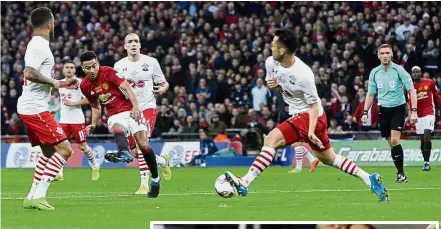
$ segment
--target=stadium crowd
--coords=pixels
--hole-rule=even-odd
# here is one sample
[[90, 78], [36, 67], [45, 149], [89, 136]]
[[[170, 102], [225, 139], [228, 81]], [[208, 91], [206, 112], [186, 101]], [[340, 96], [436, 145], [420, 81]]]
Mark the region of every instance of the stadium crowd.
[[[202, 128], [213, 134], [225, 132], [226, 128], [246, 128], [252, 123], [272, 128], [290, 116], [280, 94], [265, 87], [265, 59], [271, 55], [272, 33], [278, 28], [290, 28], [297, 33], [298, 48], [296, 55], [310, 66], [314, 72], [316, 85], [329, 121], [329, 133], [374, 129], [377, 127], [377, 118], [373, 116], [372, 127], [363, 127], [360, 121], [370, 70], [379, 64], [375, 49], [384, 42], [392, 45], [394, 53], [393, 61], [403, 66], [409, 72], [414, 65], [420, 66], [424, 77], [433, 79], [441, 90], [441, 3], [436, 1], [424, 2], [143, 2], [115, 1], [111, 2], [4, 2], [1, 6], [1, 108], [1, 135], [18, 135], [26, 133], [16, 111], [17, 100], [21, 93], [23, 81], [24, 55], [32, 33], [28, 18], [29, 13], [38, 6], [48, 6], [55, 14], [55, 38], [50, 44], [56, 61], [55, 78], [62, 78], [63, 61], [71, 59], [76, 63], [78, 76], [85, 77], [80, 67], [79, 54], [87, 50], [92, 50], [97, 53], [101, 65], [113, 66], [115, 62], [127, 55], [123, 45], [125, 35], [131, 32], [139, 34], [143, 53], [157, 58], [170, 85], [169, 93], [158, 99], [158, 114], [154, 136], [164, 133], [196, 133]], [[105, 114], [95, 133], [102, 134], [108, 133]], [[86, 122], [90, 123], [91, 111], [89, 106], [85, 106]], [[441, 115], [438, 109], [436, 129], [441, 129]], [[56, 107], [58, 94], [54, 93], [50, 107]]]

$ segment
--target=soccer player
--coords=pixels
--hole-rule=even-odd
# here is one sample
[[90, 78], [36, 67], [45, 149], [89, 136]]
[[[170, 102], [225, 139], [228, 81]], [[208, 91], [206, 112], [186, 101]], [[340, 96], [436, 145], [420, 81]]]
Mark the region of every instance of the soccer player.
[[314, 171], [317, 166], [319, 162], [319, 160], [312, 155], [302, 144], [303, 143], [295, 143], [291, 146], [294, 148], [295, 152], [296, 164], [295, 168], [287, 172], [290, 173], [298, 173], [302, 172], [303, 162], [304, 157], [306, 157], [309, 161], [311, 164], [309, 171], [312, 172]]
[[118, 151], [117, 153], [109, 153], [104, 156], [108, 161], [115, 162], [129, 162], [133, 161], [133, 157], [129, 154], [130, 150], [127, 135], [134, 135], [136, 142], [143, 154], [145, 160], [152, 174], [152, 180], [148, 197], [156, 198], [159, 194], [160, 188], [160, 180], [154, 152], [150, 150], [147, 140], [147, 129], [146, 125], [142, 123], [142, 114], [139, 108], [138, 101], [130, 86], [123, 78], [119, 76], [116, 70], [110, 67], [104, 66], [100, 66], [95, 53], [90, 51], [80, 54], [80, 59], [83, 71], [88, 75], [82, 81], [80, 85], [81, 91], [91, 105], [92, 109], [92, 124], [86, 127], [89, 134], [94, 131], [101, 115], [101, 103], [105, 108], [108, 115], [108, 124], [109, 132], [114, 134]]
[[355, 164], [352, 160], [341, 155], [336, 154], [332, 148], [327, 133], [327, 124], [326, 115], [323, 110], [314, 82], [314, 76], [311, 68], [294, 55], [297, 46], [295, 36], [292, 31], [285, 29], [281, 29], [276, 31], [272, 44], [272, 56], [267, 58], [265, 65], [267, 73], [266, 78], [269, 88], [281, 87], [284, 101], [293, 108], [293, 116], [272, 130], [264, 139], [264, 145], [261, 151], [251, 166], [247, 174], [241, 178], [234, 176], [230, 171], [224, 172], [227, 179], [237, 190], [239, 195], [245, 196], [247, 194], [249, 185], [270, 165], [276, 153], [276, 149], [301, 141], [309, 143], [312, 149], [317, 152], [317, 156], [322, 163], [333, 166], [340, 169], [346, 173], [353, 175], [363, 180], [378, 197], [382, 201], [388, 200], [388, 195], [382, 182], [379, 174], [369, 174]]
[[72, 154], [72, 149], [68, 140], [61, 127], [51, 115], [48, 110], [48, 104], [50, 97], [52, 87], [56, 89], [64, 87], [69, 87], [74, 88], [78, 86], [75, 78], [64, 81], [60, 81], [53, 79], [54, 57], [50, 48], [49, 43], [54, 37], [54, 17], [50, 9], [46, 7], [40, 7], [33, 10], [30, 15], [30, 19], [33, 30], [33, 36], [27, 47], [25, 55], [25, 59], [24, 82], [22, 95], [18, 98], [17, 109], [18, 113], [25, 126], [31, 145], [35, 146], [39, 145], [42, 151], [42, 155], [39, 158], [35, 169], [33, 182], [28, 196], [23, 200], [23, 208], [34, 208], [44, 210], [56, 210], [46, 201], [46, 194], [49, 187], [60, 170]]
[[368, 112], [372, 104], [375, 94], [378, 93], [379, 113], [379, 119], [380, 131], [383, 138], [386, 138], [391, 148], [391, 155], [398, 172], [395, 182], [400, 183], [407, 182], [407, 178], [404, 173], [403, 163], [404, 159], [403, 149], [400, 143], [401, 133], [404, 128], [405, 123], [406, 109], [405, 110], [406, 102], [403, 91], [403, 87], [407, 90], [410, 95], [412, 105], [410, 119], [410, 123], [414, 124], [417, 118], [417, 99], [415, 90], [410, 76], [405, 69], [391, 61], [393, 54], [391, 46], [387, 44], [383, 44], [378, 48], [377, 55], [380, 60], [381, 64], [375, 68], [370, 73], [368, 91], [365, 102], [363, 115], [361, 121], [365, 123], [368, 117]]
[[[148, 137], [149, 138], [154, 130], [156, 119], [156, 100], [155, 95], [162, 95], [168, 90], [169, 86], [161, 69], [158, 61], [154, 58], [140, 53], [141, 46], [139, 36], [134, 33], [129, 33], [125, 38], [125, 42], [124, 46], [127, 51], [127, 57], [123, 58], [115, 63], [114, 67], [120, 76], [124, 77], [132, 88], [138, 100], [141, 111], [147, 123]], [[135, 194], [144, 194], [148, 192], [148, 184], [150, 171], [141, 152], [136, 149], [136, 145], [133, 137], [129, 137], [129, 142], [131, 150], [135, 150], [137, 156], [141, 178], [141, 183], [139, 189]], [[165, 180], [170, 180], [172, 176], [170, 166], [170, 156], [166, 154], [156, 157], [162, 171]], [[149, 146], [149, 151], [153, 151]]]
[[[87, 156], [92, 168], [92, 180], [96, 181], [99, 179], [100, 165], [95, 163], [93, 150], [88, 145], [86, 141], [87, 134], [84, 115], [81, 106], [89, 103], [87, 100], [82, 94], [80, 89], [76, 89], [60, 88], [59, 91], [61, 101], [59, 105], [61, 114], [59, 122], [64, 132], [69, 139], [73, 137], [78, 144], [79, 149]], [[74, 62], [69, 60], [64, 63], [63, 69], [63, 73], [65, 77], [63, 81], [71, 79], [76, 79], [80, 84], [82, 80], [75, 76], [76, 71]], [[56, 180], [64, 180], [63, 175], [63, 171], [62, 169], [56, 178]]]
[[431, 79], [426, 79], [421, 77], [421, 69], [418, 65], [411, 68], [413, 83], [417, 96], [417, 111], [418, 119], [416, 123], [416, 131], [419, 136], [420, 134], [421, 144], [421, 149], [423, 156], [424, 160], [423, 171], [430, 171], [430, 157], [432, 146], [431, 137], [431, 133], [434, 129], [435, 117], [435, 113], [434, 100], [438, 106], [441, 107], [441, 96], [440, 96], [433, 80]]

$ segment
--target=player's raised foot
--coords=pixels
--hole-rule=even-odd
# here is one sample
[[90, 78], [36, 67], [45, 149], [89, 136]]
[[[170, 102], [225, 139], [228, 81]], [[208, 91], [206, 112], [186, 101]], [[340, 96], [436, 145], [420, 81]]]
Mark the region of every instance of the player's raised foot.
[[47, 198], [41, 198], [37, 199], [33, 199], [29, 201], [31, 201], [31, 206], [34, 208], [41, 210], [55, 210], [55, 208], [48, 203], [46, 199]]
[[425, 171], [430, 171], [431, 170], [430, 163], [429, 162], [425, 162], [422, 170]]
[[320, 159], [315, 159], [311, 164], [309, 171], [309, 172], [313, 172], [316, 168], [320, 161], [318, 160]]
[[389, 195], [383, 184], [382, 179], [380, 175], [376, 173], [373, 174], [369, 176], [369, 177], [371, 184], [370, 188], [373, 193], [378, 197], [380, 201], [389, 201]]
[[247, 187], [244, 185], [242, 180], [233, 175], [230, 171], [227, 171], [224, 173], [227, 180], [231, 185], [235, 187], [239, 195], [244, 196], [246, 196], [248, 191]]
[[149, 187], [147, 186], [145, 186], [141, 184], [139, 188], [135, 193], [135, 195], [147, 195], [149, 191]]
[[151, 198], [157, 198], [159, 196], [160, 188], [160, 181], [156, 182], [152, 181], [150, 187], [150, 191], [148, 193], [148, 197]]
[[96, 181], [99, 180], [100, 174], [100, 165], [96, 165], [93, 169], [92, 167], [92, 181]]
[[23, 207], [26, 209], [33, 209], [34, 207], [33, 208], [32, 204], [31, 200], [27, 199], [29, 198], [25, 198], [23, 202]]
[[303, 171], [300, 169], [295, 169], [297, 168], [290, 170], [287, 172], [291, 174], [296, 173], [300, 173]]
[[406, 176], [404, 176], [406, 175], [402, 173], [398, 173], [397, 176], [396, 181], [395, 179], [395, 183], [406, 183], [408, 181]]
[[171, 159], [169, 154], [163, 154], [165, 155], [161, 155], [165, 160], [166, 161], [165, 165], [161, 165], [160, 168], [160, 169], [162, 172], [163, 176], [165, 180], [171, 180], [172, 174], [170, 166], [170, 163]]
[[133, 161], [133, 158], [131, 154], [130, 156], [130, 153], [126, 151], [119, 151], [121, 152], [113, 153], [108, 153], [104, 156], [107, 161], [114, 163], [121, 163], [119, 162], [129, 163]]
[[64, 176], [61, 174], [57, 174], [55, 178], [54, 177], [54, 181], [64, 181]]

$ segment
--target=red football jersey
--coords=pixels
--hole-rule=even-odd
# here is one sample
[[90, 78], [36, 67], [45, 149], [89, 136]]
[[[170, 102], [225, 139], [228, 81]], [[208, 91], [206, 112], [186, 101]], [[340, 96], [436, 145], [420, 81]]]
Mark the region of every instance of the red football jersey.
[[[424, 78], [423, 77], [419, 83], [415, 81], [414, 82], [414, 88], [416, 89], [417, 99], [417, 111], [418, 117], [424, 117], [428, 115], [434, 115], [435, 111], [434, 101], [437, 105], [441, 107], [441, 96], [440, 96], [433, 80]], [[408, 103], [411, 104], [411, 102]]]
[[119, 87], [125, 80], [125, 79], [119, 77], [116, 70], [110, 67], [106, 66], [100, 66], [97, 78], [94, 80], [87, 76], [87, 77], [83, 79], [80, 85], [80, 89], [84, 96], [88, 99], [89, 103], [92, 103], [98, 100], [102, 104], [106, 110], [108, 117], [125, 111], [130, 111], [132, 108], [132, 104], [128, 98], [127, 93]]

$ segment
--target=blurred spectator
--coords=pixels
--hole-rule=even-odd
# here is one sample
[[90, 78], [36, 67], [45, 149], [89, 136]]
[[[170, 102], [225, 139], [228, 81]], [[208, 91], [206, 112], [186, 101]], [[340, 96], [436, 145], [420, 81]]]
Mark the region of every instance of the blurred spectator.
[[270, 95], [270, 91], [263, 85], [263, 80], [260, 78], [258, 78], [256, 82], [256, 86], [252, 88], [251, 93], [253, 100], [253, 109], [256, 111], [260, 111], [260, 105], [262, 104], [267, 105], [267, 99]]
[[178, 134], [183, 132], [183, 127], [180, 120], [179, 119], [175, 119], [174, 118], [173, 123], [168, 132], [169, 133], [171, 133]]
[[183, 128], [182, 133], [196, 133], [199, 128], [199, 126], [194, 122], [193, 117], [194, 116], [187, 116], [186, 121], [186, 122]]
[[337, 120], [333, 118], [333, 119], [330, 120], [330, 124], [328, 129], [328, 133], [331, 134], [335, 134], [342, 133], [342, 127], [338, 125], [338, 124]]
[[345, 122], [342, 129], [344, 130], [342, 131], [358, 131], [358, 129], [359, 129], [355, 119], [350, 115], [347, 115]]
[[219, 116], [216, 112], [211, 118], [211, 123], [208, 128], [208, 133], [215, 136], [220, 133], [226, 133], [227, 126], [221, 120], [220, 122]]
[[[247, 106], [253, 108], [265, 120], [272, 119], [277, 124], [289, 117], [278, 93], [270, 96], [277, 99], [264, 100], [255, 89], [264, 91], [265, 61], [271, 54], [272, 35], [277, 28], [288, 28], [296, 31], [298, 44], [297, 56], [311, 67], [315, 76], [317, 90], [329, 119], [336, 117], [342, 125], [349, 110], [355, 109], [362, 99], [357, 97], [360, 90], [365, 90], [370, 70], [379, 64], [375, 51], [380, 43], [389, 43], [394, 49], [394, 60], [408, 70], [409, 66], [418, 65], [424, 70], [424, 77], [433, 78], [441, 88], [440, 66], [441, 30], [440, 24], [441, 6], [439, 2], [353, 2], [349, 3], [317, 2], [203, 2], [148, 2], [136, 3], [136, 8], [133, 2], [8, 2], [2, 3], [1, 28], [1, 90], [3, 101], [3, 114], [8, 113], [10, 118], [16, 111], [16, 100], [21, 94], [23, 81], [24, 57], [26, 46], [30, 40], [32, 30], [28, 23], [30, 11], [39, 6], [47, 6], [55, 12], [55, 38], [50, 44], [55, 59], [54, 78], [61, 77], [61, 62], [70, 58], [76, 63], [78, 75], [84, 77], [79, 65], [79, 54], [87, 49], [96, 51], [101, 64], [113, 66], [116, 61], [126, 56], [123, 39], [128, 32], [139, 33], [143, 53], [157, 58], [172, 89], [156, 101], [161, 105], [157, 118], [155, 132], [161, 134], [169, 131], [175, 119], [179, 119], [182, 125], [188, 115], [193, 116], [194, 122], [206, 129], [211, 119], [210, 115], [217, 104], [226, 104], [215, 109], [228, 128], [245, 128], [249, 118]], [[87, 124], [90, 124], [90, 107], [84, 106]], [[2, 130], [6, 130], [7, 123], [2, 121]], [[182, 116], [181, 108], [185, 110], [186, 115]], [[268, 109], [261, 107], [262, 102]]]

